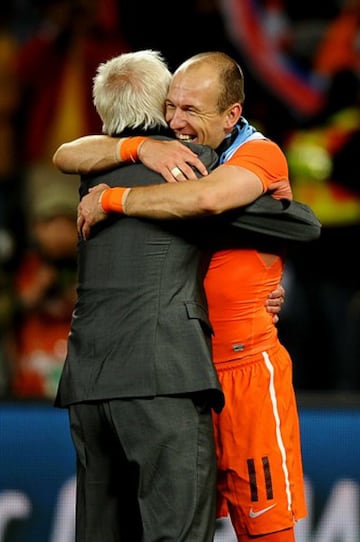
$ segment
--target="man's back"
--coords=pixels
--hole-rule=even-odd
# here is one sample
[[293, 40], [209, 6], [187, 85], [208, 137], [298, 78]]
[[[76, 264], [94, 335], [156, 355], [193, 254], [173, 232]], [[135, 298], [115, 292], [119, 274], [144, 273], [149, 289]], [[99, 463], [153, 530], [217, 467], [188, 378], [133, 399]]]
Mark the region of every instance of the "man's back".
[[[72, 322], [68, 345], [68, 353], [56, 403], [61, 406], [81, 401], [120, 397], [141, 397], [213, 390], [220, 406], [222, 397], [210, 355], [211, 330], [207, 313], [207, 306], [202, 283], [207, 267], [207, 257], [195, 240], [196, 233], [190, 223], [158, 223], [115, 215], [96, 227], [90, 239], [79, 243], [79, 295]], [[160, 176], [139, 164], [119, 168], [101, 176], [101, 180], [111, 186], [160, 183]], [[206, 151], [208, 168], [216, 157]], [[90, 186], [98, 184], [100, 178], [94, 177], [87, 181]]]

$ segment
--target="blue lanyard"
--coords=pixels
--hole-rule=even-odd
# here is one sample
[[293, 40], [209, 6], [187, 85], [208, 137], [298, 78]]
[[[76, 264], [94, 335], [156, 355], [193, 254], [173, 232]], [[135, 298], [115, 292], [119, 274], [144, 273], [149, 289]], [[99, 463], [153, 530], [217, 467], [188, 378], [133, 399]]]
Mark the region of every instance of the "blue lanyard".
[[250, 125], [246, 119], [242, 116], [240, 124], [235, 126], [235, 130], [237, 131], [237, 135], [235, 139], [228, 149], [223, 152], [220, 156], [219, 160], [220, 164], [222, 164], [229, 159], [229, 158], [238, 147], [242, 144], [247, 141], [247, 139], [257, 131], [254, 127]]

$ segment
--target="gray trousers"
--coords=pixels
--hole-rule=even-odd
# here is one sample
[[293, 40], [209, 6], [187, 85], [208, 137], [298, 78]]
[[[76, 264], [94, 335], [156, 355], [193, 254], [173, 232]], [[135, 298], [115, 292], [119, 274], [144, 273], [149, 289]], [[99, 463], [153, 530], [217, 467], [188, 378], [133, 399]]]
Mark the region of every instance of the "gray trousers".
[[164, 397], [133, 399], [121, 399], [73, 405], [69, 407], [71, 433], [77, 456], [76, 538], [76, 542], [212, 542], [215, 532], [215, 500], [216, 466], [211, 411], [204, 401], [194, 397]]

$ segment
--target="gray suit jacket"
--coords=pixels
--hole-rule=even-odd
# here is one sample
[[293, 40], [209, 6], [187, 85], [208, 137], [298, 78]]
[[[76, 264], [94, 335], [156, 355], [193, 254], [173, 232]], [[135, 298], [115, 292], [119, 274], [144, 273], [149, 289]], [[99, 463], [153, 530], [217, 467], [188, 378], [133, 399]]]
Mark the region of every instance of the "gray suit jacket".
[[[202, 286], [210, 255], [203, 250], [201, 227], [194, 229], [193, 221], [148, 221], [114, 214], [105, 221], [97, 225], [88, 241], [79, 241], [78, 299], [74, 310], [68, 342], [68, 350], [54, 405], [63, 407], [78, 402], [116, 398], [149, 397], [160, 395], [206, 392], [213, 407], [219, 411], [223, 405], [223, 396], [212, 361], [211, 352], [211, 326], [208, 319], [206, 298]], [[164, 182], [162, 178], [141, 164], [125, 165], [100, 176], [86, 180], [87, 187], [103, 182], [113, 186], [131, 186]], [[196, 149], [208, 169], [216, 163], [217, 155], [205, 147], [191, 146]]]
[[303, 203], [294, 200], [282, 199], [275, 199], [268, 193], [261, 196], [256, 200], [243, 208], [232, 211], [224, 215], [226, 220], [233, 216], [232, 225], [247, 231], [265, 235], [267, 237], [284, 240], [288, 242], [306, 242], [315, 240], [320, 237], [322, 225], [310, 207]]

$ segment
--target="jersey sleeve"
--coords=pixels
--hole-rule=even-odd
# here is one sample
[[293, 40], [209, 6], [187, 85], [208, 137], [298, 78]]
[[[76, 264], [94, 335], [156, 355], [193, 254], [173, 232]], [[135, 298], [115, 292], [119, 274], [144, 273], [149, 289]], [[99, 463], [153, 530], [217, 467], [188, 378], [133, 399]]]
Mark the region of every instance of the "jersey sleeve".
[[256, 140], [245, 143], [237, 149], [232, 157], [223, 164], [237, 166], [247, 169], [257, 175], [260, 179], [263, 185], [264, 191], [273, 190], [274, 197], [281, 198], [292, 198], [292, 193], [289, 178], [288, 166], [286, 158], [284, 154], [276, 143], [266, 139]]

